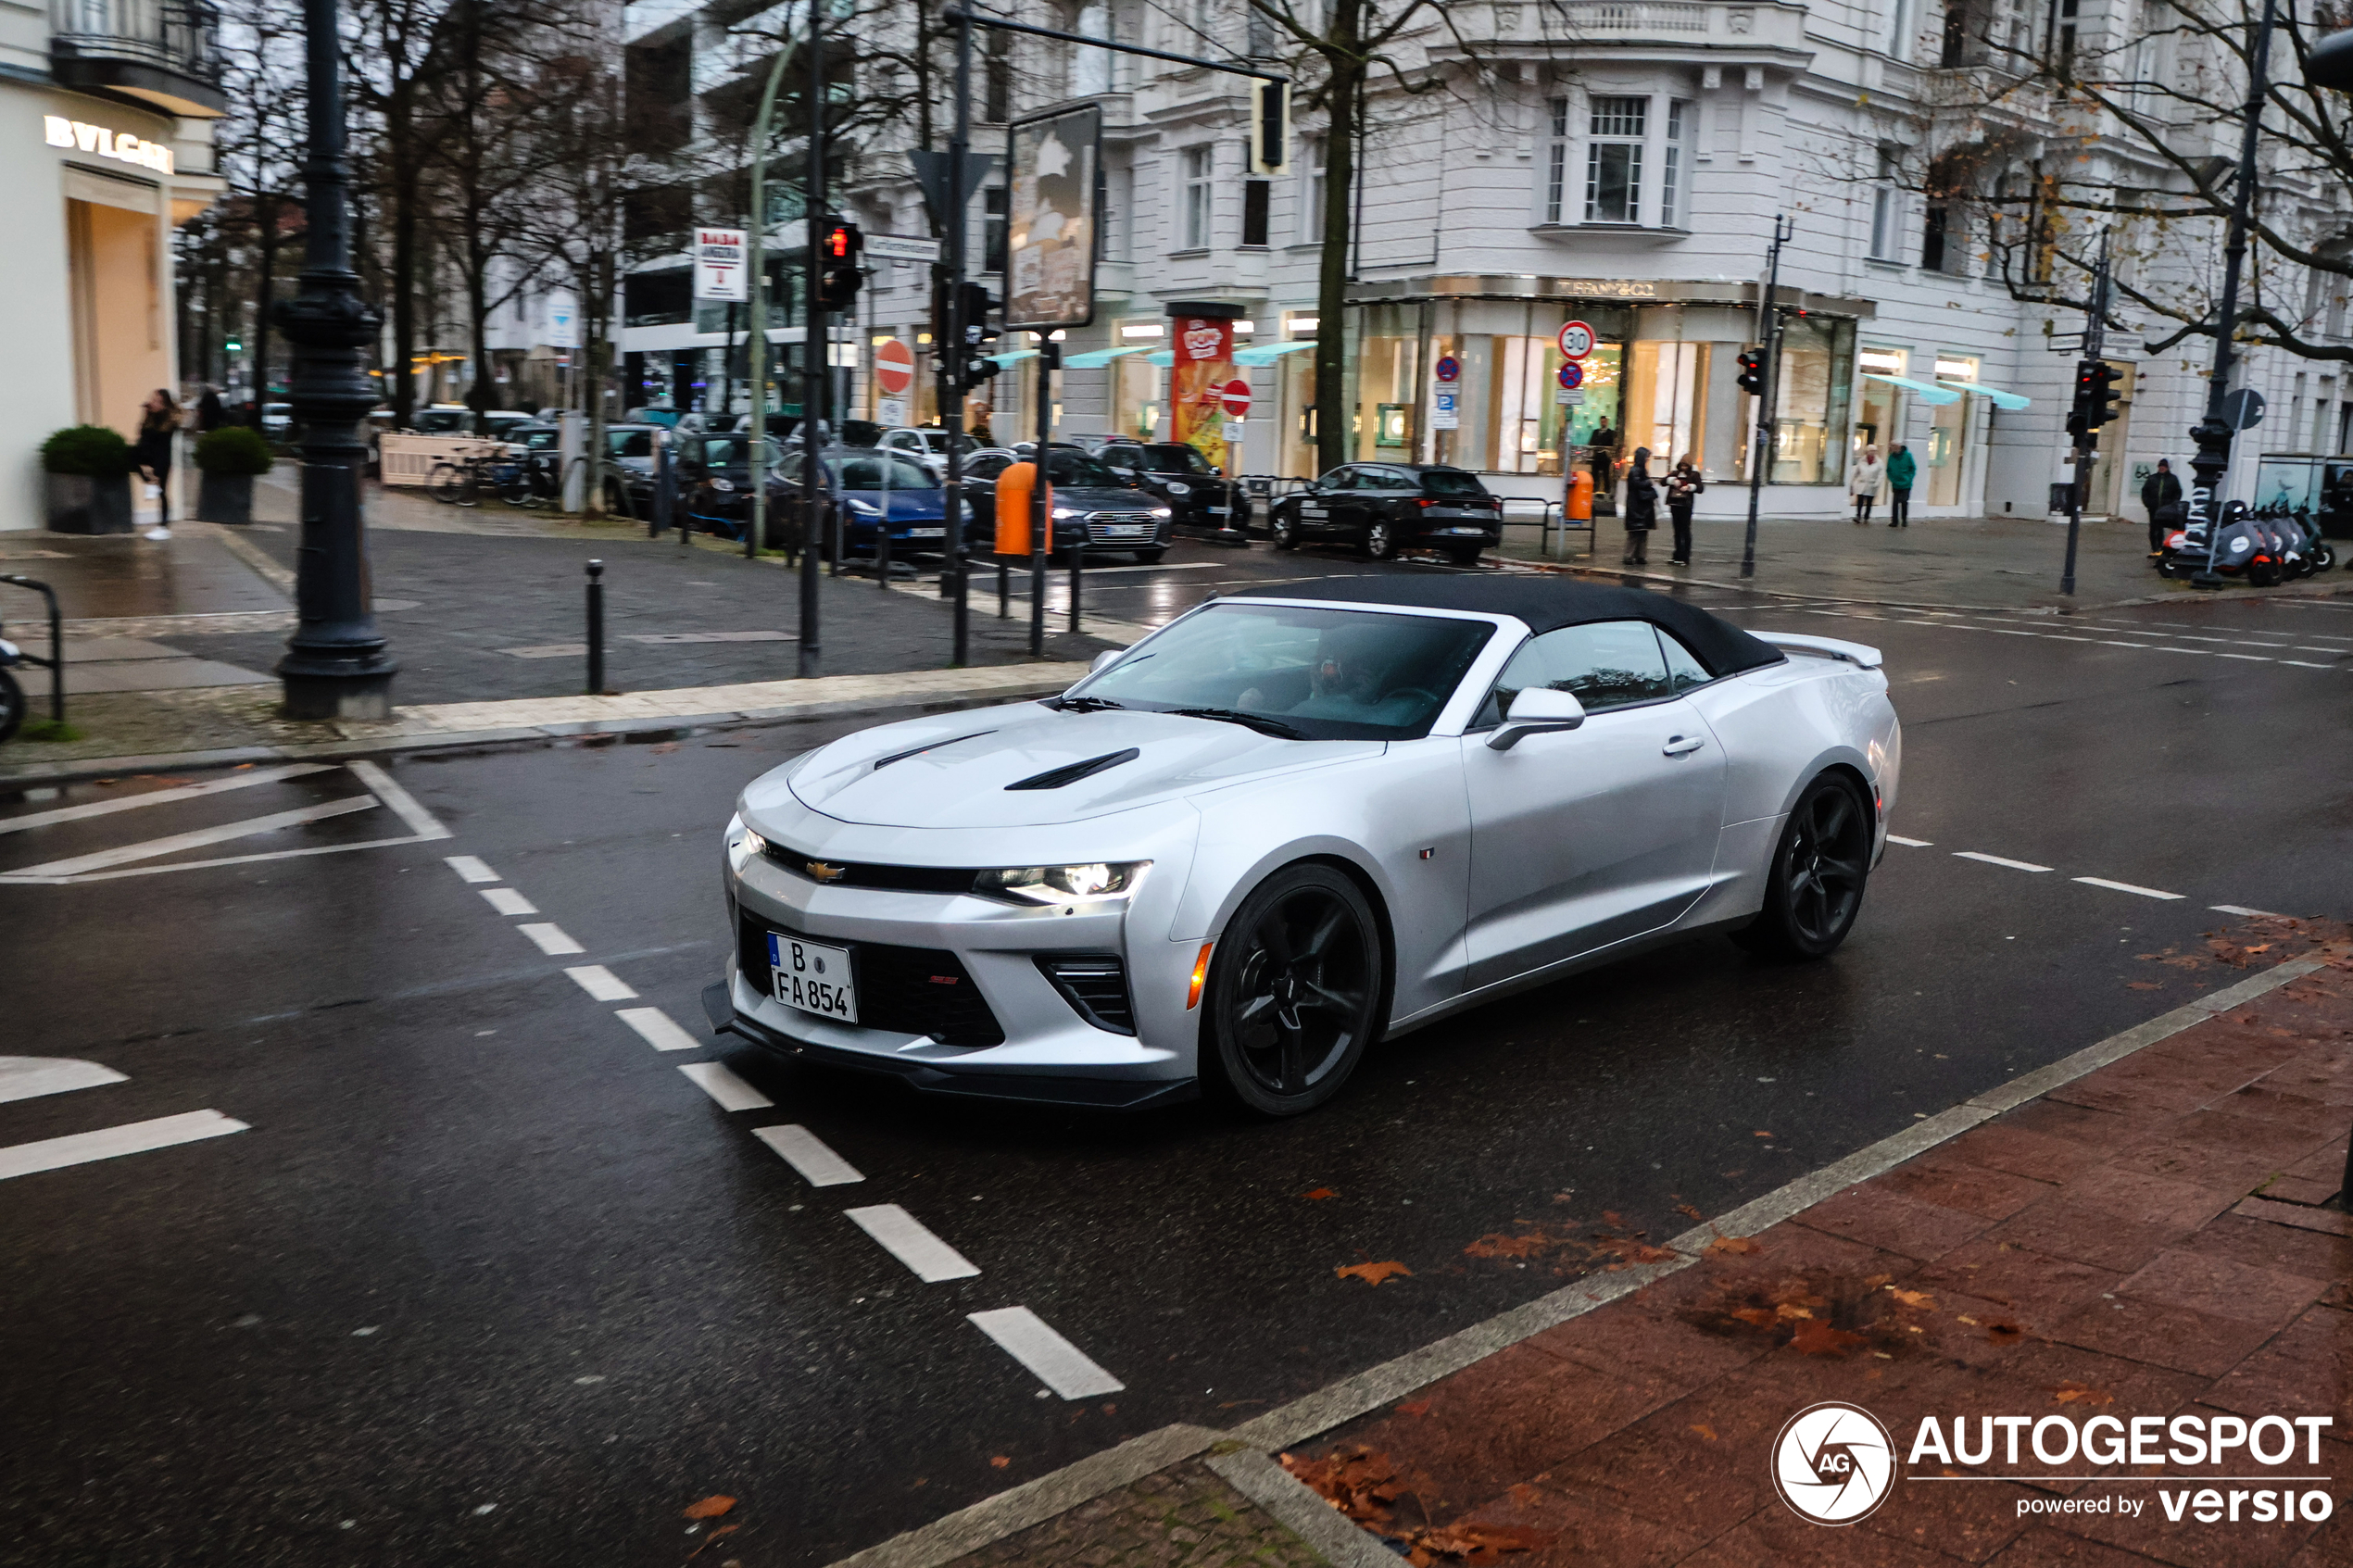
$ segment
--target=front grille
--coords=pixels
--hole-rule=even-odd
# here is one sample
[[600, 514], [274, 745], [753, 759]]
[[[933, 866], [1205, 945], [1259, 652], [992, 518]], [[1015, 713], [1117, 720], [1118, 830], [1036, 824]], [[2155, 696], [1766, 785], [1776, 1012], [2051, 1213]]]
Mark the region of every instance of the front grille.
[[[771, 842], [763, 853], [768, 859], [794, 875], [822, 885], [930, 893], [967, 894], [973, 891], [976, 871], [973, 869], [916, 867], [827, 861]], [[836, 876], [818, 876], [810, 870], [812, 863], [828, 866], [842, 873]]]
[[1035, 962], [1079, 1015], [1095, 1027], [1131, 1036], [1136, 1034], [1134, 1013], [1121, 958], [1109, 955], [1064, 956], [1039, 955]]
[[[861, 1027], [893, 1033], [934, 1037], [945, 1045], [979, 1047], [1002, 1043], [1004, 1032], [959, 957], [952, 952], [865, 942], [834, 942], [851, 951]], [[761, 995], [773, 995], [774, 979], [768, 950], [769, 933], [778, 930], [746, 913], [739, 922], [739, 966], [746, 981]]]

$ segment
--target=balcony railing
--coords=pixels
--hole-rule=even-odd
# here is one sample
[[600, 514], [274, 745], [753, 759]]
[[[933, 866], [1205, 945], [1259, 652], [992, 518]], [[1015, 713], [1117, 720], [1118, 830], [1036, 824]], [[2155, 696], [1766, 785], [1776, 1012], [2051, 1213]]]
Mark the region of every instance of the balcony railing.
[[218, 14], [205, 0], [51, 0], [51, 52], [54, 71], [66, 84], [106, 87], [145, 98], [176, 114], [216, 116], [227, 107], [219, 87], [222, 72], [217, 44]]
[[1567, 29], [1579, 33], [1638, 33], [1642, 34], [1705, 33], [1709, 30], [1707, 6], [1689, 0], [1570, 0], [1559, 9]]

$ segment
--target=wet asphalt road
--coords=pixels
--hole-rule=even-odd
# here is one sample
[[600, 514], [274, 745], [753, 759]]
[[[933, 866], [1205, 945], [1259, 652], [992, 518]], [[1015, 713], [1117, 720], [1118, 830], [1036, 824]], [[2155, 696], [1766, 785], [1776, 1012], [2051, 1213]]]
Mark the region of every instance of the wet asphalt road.
[[[2218, 977], [2139, 956], [2199, 950], [2221, 904], [2343, 918], [2353, 817], [2335, 739], [2353, 697], [2353, 608], [2273, 600], [2108, 611], [2092, 623], [2028, 617], [1852, 619], [1779, 606], [1738, 620], [1879, 643], [1907, 731], [1897, 832], [1932, 844], [1889, 849], [1852, 940], [1827, 964], [1775, 968], [1706, 937], [1508, 1001], [1376, 1049], [1342, 1100], [1297, 1123], [1247, 1123], [1199, 1105], [1125, 1120], [933, 1105], [877, 1082], [773, 1064], [733, 1043], [657, 1053], [615, 1011], [654, 1006], [706, 1041], [696, 996], [724, 955], [716, 834], [743, 782], [849, 723], [387, 762], [388, 772], [452, 837], [58, 886], [4, 885], [10, 1050], [96, 1061], [127, 1080], [0, 1105], [0, 1147], [212, 1109], [246, 1131], [6, 1181], [0, 1240], [14, 1266], [0, 1336], [0, 1561], [69, 1564], [683, 1561], [686, 1503], [715, 1491], [743, 1499], [724, 1553], [748, 1564], [818, 1564], [1123, 1438], [1178, 1420], [1224, 1426], [1557, 1286], [1554, 1264], [1466, 1255], [1479, 1236], [1576, 1222], [1660, 1237], [1775, 1186], [1957, 1100], [2176, 1005]], [[32, 814], [203, 780], [135, 780], [0, 805], [0, 871], [73, 859], [147, 837], [355, 798], [371, 781], [342, 768], [14, 833]], [[1077, 1403], [1050, 1397], [963, 1314], [1026, 1305], [1127, 1386]], [[977, 1277], [924, 1285], [843, 1216], [849, 1207], [900, 1203], [981, 1269]], [[861, 1185], [812, 1189], [748, 1129], [804, 1124], [865, 1174]], [[408, 834], [385, 806], [313, 821], [268, 845], [321, 848]], [[677, 1066], [726, 1061], [776, 1109], [724, 1112]], [[475, 855], [537, 911], [503, 915], [443, 861]], [[563, 969], [603, 964], [639, 997], [596, 1001]], [[1377, 1288], [1333, 1275], [1340, 1264], [1392, 1259], [1415, 1272]], [[585, 951], [549, 957], [514, 926], [554, 923]], [[2084, 874], [2183, 896], [2166, 901], [2072, 881]], [[2036, 873], [1957, 857], [1964, 849], [2054, 868]], [[258, 850], [242, 839], [170, 860]]]

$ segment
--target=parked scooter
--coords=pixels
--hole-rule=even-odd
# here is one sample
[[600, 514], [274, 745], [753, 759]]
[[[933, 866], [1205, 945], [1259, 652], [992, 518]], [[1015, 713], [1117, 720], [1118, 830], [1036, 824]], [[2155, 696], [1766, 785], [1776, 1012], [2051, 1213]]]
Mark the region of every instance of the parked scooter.
[[2233, 500], [2224, 507], [2221, 521], [2211, 529], [2211, 545], [2207, 537], [2210, 530], [2193, 523], [2169, 535], [2158, 567], [2161, 576], [2184, 578], [2209, 570], [2224, 577], [2240, 576], [2255, 586], [2274, 586], [2284, 578], [2280, 539], [2270, 527], [2256, 519], [2245, 502]]

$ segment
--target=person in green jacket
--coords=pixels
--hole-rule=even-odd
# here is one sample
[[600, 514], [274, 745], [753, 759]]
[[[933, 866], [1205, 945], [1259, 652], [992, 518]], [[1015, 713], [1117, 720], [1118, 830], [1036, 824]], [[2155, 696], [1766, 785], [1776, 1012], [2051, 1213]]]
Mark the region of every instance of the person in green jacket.
[[1889, 527], [1907, 527], [1910, 495], [1917, 475], [1917, 462], [1904, 444], [1894, 445], [1885, 464], [1885, 477], [1890, 489]]

